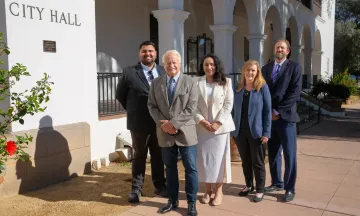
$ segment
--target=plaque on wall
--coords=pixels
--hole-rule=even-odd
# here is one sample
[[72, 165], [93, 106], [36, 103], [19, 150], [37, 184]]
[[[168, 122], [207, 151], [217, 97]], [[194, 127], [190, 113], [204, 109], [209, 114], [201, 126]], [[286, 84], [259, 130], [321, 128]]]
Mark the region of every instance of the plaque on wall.
[[46, 52], [56, 53], [56, 41], [43, 40], [43, 51]]

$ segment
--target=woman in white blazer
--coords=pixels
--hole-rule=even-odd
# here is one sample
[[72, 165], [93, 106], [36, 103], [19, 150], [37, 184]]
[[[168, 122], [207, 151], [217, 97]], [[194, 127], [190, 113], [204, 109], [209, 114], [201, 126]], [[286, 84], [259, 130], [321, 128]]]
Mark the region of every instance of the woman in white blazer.
[[[220, 205], [223, 197], [222, 187], [223, 183], [231, 183], [231, 177], [230, 142], [230, 132], [234, 130], [235, 126], [231, 114], [234, 96], [231, 79], [225, 77], [222, 65], [218, 57], [212, 54], [208, 54], [203, 58], [200, 70], [197, 74], [200, 76], [198, 80], [199, 94], [197, 110], [195, 116], [195, 120], [197, 124], [198, 146], [198, 150], [197, 165], [199, 182], [205, 182], [206, 187], [204, 195], [201, 201], [203, 204]], [[212, 183], [215, 190], [215, 196], [211, 203], [211, 198], [212, 191]]]

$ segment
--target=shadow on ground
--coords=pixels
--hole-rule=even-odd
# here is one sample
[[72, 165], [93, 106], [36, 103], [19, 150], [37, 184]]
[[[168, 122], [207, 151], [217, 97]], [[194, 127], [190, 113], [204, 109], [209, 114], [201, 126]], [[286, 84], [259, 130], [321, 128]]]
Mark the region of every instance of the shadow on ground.
[[303, 138], [327, 140], [349, 141], [360, 142], [360, 118], [354, 117], [345, 117], [343, 118], [326, 118], [320, 121], [320, 123], [302, 132], [299, 136], [299, 138]]
[[[0, 215], [14, 216], [21, 215], [33, 216], [58, 215], [110, 215], [123, 212], [134, 206], [126, 201], [131, 188], [131, 168], [130, 163], [123, 164], [121, 163], [113, 163], [108, 167], [103, 168], [99, 171], [93, 171], [92, 173], [74, 178], [70, 180], [38, 190], [29, 192], [2, 200], [1, 201]], [[144, 192], [141, 204], [156, 195], [153, 194], [154, 188], [151, 179], [150, 172], [145, 175]], [[150, 171], [150, 167], [147, 165], [147, 171]]]
[[[100, 202], [117, 205], [128, 205], [127, 196], [131, 188], [131, 174], [99, 172], [94, 172], [89, 175], [81, 176], [54, 186], [48, 187], [40, 190], [22, 194], [22, 195], [36, 198], [52, 202], [66, 201], [70, 200], [81, 201], [91, 201]], [[144, 193], [144, 194], [153, 196], [151, 188], [148, 186]], [[148, 175], [145, 177], [151, 179], [151, 176]]]

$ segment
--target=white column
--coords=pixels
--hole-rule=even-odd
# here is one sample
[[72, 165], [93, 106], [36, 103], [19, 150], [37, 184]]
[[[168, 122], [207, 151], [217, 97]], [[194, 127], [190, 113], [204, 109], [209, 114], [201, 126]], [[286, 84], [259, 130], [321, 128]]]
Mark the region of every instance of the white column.
[[312, 55], [313, 49], [311, 48], [305, 48], [304, 51], [305, 57], [304, 55], [305, 59], [304, 64], [305, 62], [304, 69], [304, 74], [307, 74], [308, 75], [308, 79], [307, 82], [312, 84]]
[[235, 61], [233, 65], [234, 65], [234, 72], [241, 72], [244, 62], [245, 51], [244, 42], [244, 34], [241, 32], [236, 32], [234, 36], [234, 52], [236, 57], [234, 61]]
[[210, 26], [210, 28], [213, 32], [214, 36], [214, 52], [220, 59], [223, 62], [225, 73], [233, 73], [233, 42], [233, 37], [235, 30], [236, 32], [237, 27], [233, 25], [233, 16], [234, 8], [236, 0], [212, 0], [212, 4], [214, 16], [214, 25]]
[[301, 64], [301, 45], [294, 45], [292, 46], [291, 47], [291, 60], [293, 60], [298, 63]]
[[322, 62], [321, 64], [322, 60], [323, 52], [321, 51], [313, 51], [312, 53], [313, 59], [312, 63], [313, 61], [312, 74], [314, 75], [318, 75], [318, 79], [320, 78], [322, 70]]
[[249, 59], [258, 61], [261, 67], [265, 64], [264, 61], [263, 53], [264, 51], [264, 41], [266, 40], [267, 36], [268, 35], [260, 34], [250, 34], [249, 36], [248, 34], [249, 46]]
[[223, 64], [225, 73], [233, 73], [233, 33], [236, 31], [237, 27], [232, 25], [214, 25], [209, 28], [213, 31], [214, 35], [214, 46], [215, 54], [219, 57]]
[[[181, 71], [184, 71], [184, 22], [188, 17], [190, 13], [180, 10], [172, 8], [167, 9], [156, 10], [152, 12], [158, 21], [159, 31], [159, 53], [158, 51], [159, 58], [162, 58], [162, 55], [168, 50], [176, 49], [180, 53], [182, 58]], [[175, 0], [171, 1], [163, 1], [159, 0], [159, 8], [170, 6], [176, 6], [176, 8], [179, 8], [179, 5], [177, 5]], [[160, 2], [164, 2], [164, 5], [161, 6]], [[170, 4], [172, 1], [174, 5]], [[160, 61], [162, 65], [161, 59]]]

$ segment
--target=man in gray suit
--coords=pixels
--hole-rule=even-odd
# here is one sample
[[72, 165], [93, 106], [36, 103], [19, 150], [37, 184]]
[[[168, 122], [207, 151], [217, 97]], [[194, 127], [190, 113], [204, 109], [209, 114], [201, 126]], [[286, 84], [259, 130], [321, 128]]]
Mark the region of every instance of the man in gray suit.
[[169, 199], [167, 204], [161, 209], [161, 213], [165, 213], [177, 208], [179, 204], [178, 200], [179, 184], [177, 164], [177, 159], [178, 151], [180, 152], [185, 170], [185, 187], [188, 204], [187, 216], [193, 216], [197, 215], [196, 206], [196, 196], [198, 189], [198, 179], [196, 166], [197, 146], [197, 137], [195, 125], [195, 121], [193, 115], [197, 107], [198, 91], [196, 83], [190, 76], [185, 75], [180, 72], [181, 55], [175, 50], [169, 50], [164, 55], [162, 59], [166, 74], [154, 79], [151, 85], [148, 102], [149, 111], [156, 124], [156, 131], [158, 139], [158, 143], [162, 150], [162, 155], [164, 163], [166, 167], [166, 177]]

